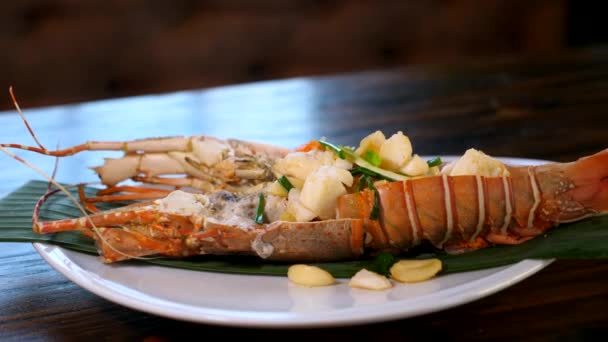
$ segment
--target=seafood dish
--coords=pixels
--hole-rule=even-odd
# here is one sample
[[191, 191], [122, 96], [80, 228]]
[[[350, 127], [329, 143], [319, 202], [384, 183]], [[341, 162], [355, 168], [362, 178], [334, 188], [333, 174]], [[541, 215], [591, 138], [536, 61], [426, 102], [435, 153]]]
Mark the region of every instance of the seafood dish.
[[[9, 148], [23, 149], [56, 157], [65, 157], [85, 151], [100, 150], [117, 150], [126, 152], [123, 157], [105, 160], [103, 165], [93, 168], [104, 186], [95, 197], [81, 196], [83, 214], [81, 218], [41, 222], [34, 214], [33, 230], [40, 235], [66, 231], [79, 231], [95, 240], [102, 260], [107, 263], [150, 256], [160, 256], [180, 258], [203, 254], [222, 255], [248, 255], [264, 259], [297, 263], [347, 260], [381, 252], [397, 255], [424, 243], [448, 253], [460, 253], [502, 244], [518, 244], [534, 238], [564, 222], [571, 222], [606, 213], [608, 209], [608, 149], [569, 163], [551, 163], [535, 166], [508, 166], [479, 150], [471, 148], [456, 160], [446, 164], [438, 158], [425, 160], [415, 153], [408, 137], [400, 131], [387, 137], [379, 130], [363, 138], [356, 147], [339, 146], [325, 140], [313, 140], [293, 150], [254, 142], [203, 136], [143, 139], [127, 142], [89, 142], [67, 149], [52, 151], [44, 148], [14, 144], [0, 144], [0, 150], [23, 162], [27, 161], [10, 153]], [[131, 205], [100, 212], [93, 203], [126, 199], [135, 201]], [[139, 186], [120, 185], [127, 180], [141, 182]], [[38, 208], [53, 192], [49, 191], [38, 203]]]
[[[247, 141], [206, 136], [152, 138], [129, 141], [91, 141], [64, 149], [49, 150], [40, 143], [19, 108], [11, 90], [13, 102], [37, 146], [0, 142], [0, 151], [31, 168], [49, 181], [48, 190], [33, 207], [32, 230], [39, 235], [75, 231], [93, 239], [101, 260], [106, 263], [153, 257], [184, 258], [199, 255], [242, 255], [272, 261], [295, 263], [289, 273], [290, 279], [303, 279], [300, 283], [309, 284], [316, 278], [319, 284], [332, 284], [332, 275], [301, 263], [354, 260], [373, 255], [401, 256], [423, 244], [452, 255], [499, 245], [519, 245], [563, 224], [608, 213], [608, 149], [565, 163], [552, 162], [533, 166], [507, 165], [480, 150], [470, 148], [455, 160], [446, 163], [438, 157], [426, 160], [415, 153], [409, 137], [400, 130], [388, 137], [381, 131], [372, 132], [353, 146], [336, 145], [325, 139], [312, 140], [294, 149]], [[88, 151], [123, 151], [123, 157], [105, 159], [102, 165], [92, 168], [103, 187], [93, 196], [86, 197], [82, 184], [77, 184], [79, 200], [63, 185], [12, 151], [16, 149], [62, 158]], [[439, 259], [391, 261], [393, 278], [402, 281], [420, 281], [436, 275], [442, 268]], [[58, 193], [66, 194], [82, 213], [81, 217], [47, 221], [39, 220], [40, 209], [49, 198]], [[354, 286], [383, 289], [387, 281], [362, 271], [353, 278]], [[129, 205], [101, 211], [94, 203], [131, 200]]]

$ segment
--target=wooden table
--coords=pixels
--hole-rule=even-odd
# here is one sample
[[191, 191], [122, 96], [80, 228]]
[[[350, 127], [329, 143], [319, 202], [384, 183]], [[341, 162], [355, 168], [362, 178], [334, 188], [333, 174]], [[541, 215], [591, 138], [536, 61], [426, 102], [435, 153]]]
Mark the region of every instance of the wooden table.
[[[608, 51], [585, 51], [555, 56], [528, 58], [521, 57], [444, 67], [435, 66], [375, 71], [322, 78], [303, 78], [176, 93], [26, 110], [26, 114], [43, 144], [63, 147], [89, 140], [125, 140], [154, 136], [189, 135], [210, 135], [254, 140], [291, 147], [324, 136], [337, 143], [351, 145], [373, 130], [379, 129], [388, 134], [401, 130], [413, 140], [415, 154], [462, 154], [468, 147], [475, 147], [495, 156], [510, 156], [567, 161], [608, 148]], [[2, 244], [0, 251], [0, 339], [74, 340], [104, 337], [113, 340], [177, 340], [192, 337], [203, 339], [214, 333], [239, 339], [268, 338], [288, 339], [293, 337], [386, 340], [390, 338], [443, 338], [452, 340], [511, 339], [551, 340], [558, 339], [578, 340], [607, 335], [608, 329], [608, 261], [558, 261], [524, 281], [483, 299], [451, 309], [414, 318], [376, 324], [322, 329], [270, 330], [217, 327], [171, 320], [127, 309], [83, 290], [47, 265], [29, 244]], [[82, 153], [60, 161], [57, 179], [69, 182], [96, 180], [86, 167], [99, 164], [104, 153]], [[37, 174], [7, 157], [1, 156], [0, 195], [4, 196], [30, 179], [41, 179]], [[33, 144], [19, 118], [11, 111], [0, 116], [1, 142]], [[29, 153], [19, 153], [49, 173], [54, 159]], [[28, 98], [20, 98], [21, 104], [27, 106]], [[8, 91], [3, 97], [9, 101]]]

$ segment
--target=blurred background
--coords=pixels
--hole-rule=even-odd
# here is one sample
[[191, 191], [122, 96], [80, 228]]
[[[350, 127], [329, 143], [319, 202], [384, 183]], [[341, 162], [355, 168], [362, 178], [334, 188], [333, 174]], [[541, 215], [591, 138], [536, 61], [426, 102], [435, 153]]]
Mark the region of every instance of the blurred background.
[[8, 94], [8, 86], [13, 84], [22, 107], [33, 107], [250, 82], [424, 64], [455, 64], [513, 54], [554, 54], [564, 50], [602, 45], [608, 41], [602, 20], [601, 2], [556, 0], [325, 0], [176, 0], [172, 1], [146, 0], [22, 0], [0, 2], [0, 110], [13, 109]]

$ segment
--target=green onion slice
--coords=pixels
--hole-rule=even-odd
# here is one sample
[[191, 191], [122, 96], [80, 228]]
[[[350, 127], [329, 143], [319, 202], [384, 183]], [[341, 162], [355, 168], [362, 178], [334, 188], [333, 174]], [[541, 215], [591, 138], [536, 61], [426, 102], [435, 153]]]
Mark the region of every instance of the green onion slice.
[[291, 184], [291, 183], [286, 176], [282, 176], [277, 180], [280, 185], [289, 193], [290, 190], [295, 187]]
[[329, 148], [338, 154], [338, 155], [341, 159], [345, 159], [345, 153], [343, 148], [335, 145], [331, 143], [321, 140], [319, 140], [319, 143], [323, 146], [327, 148]]
[[432, 159], [427, 161], [428, 166], [431, 167], [437, 166], [441, 165], [442, 161], [440, 157], [436, 157]]
[[385, 179], [380, 175], [368, 169], [357, 166], [354, 166], [350, 171], [353, 176], [359, 175], [363, 175], [371, 177], [378, 179]]
[[265, 198], [263, 193], [260, 193], [259, 196], [259, 201], [256, 215], [255, 222], [259, 224], [263, 224], [263, 219], [265, 204]]
[[364, 188], [366, 181], [365, 179], [366, 175], [363, 175], [359, 180], [355, 189], [355, 192], [360, 192], [362, 188]]
[[367, 150], [364, 155], [364, 159], [374, 166], [378, 167], [381, 165], [382, 161], [382, 159], [379, 154], [372, 150]]
[[373, 188], [374, 194], [374, 204], [372, 210], [370, 214], [370, 219], [372, 220], [376, 220], [379, 218], [380, 208], [380, 203], [379, 194], [377, 190], [378, 189]]
[[371, 190], [375, 190], [375, 188], [371, 179], [369, 176], [365, 176], [365, 179], [367, 183], [368, 188]]
[[360, 190], [366, 186], [371, 190], [375, 190], [375, 188], [373, 184], [373, 182], [370, 176], [366, 174], [363, 174], [361, 178], [360, 177], [359, 182], [356, 187], [355, 192], [359, 192]]

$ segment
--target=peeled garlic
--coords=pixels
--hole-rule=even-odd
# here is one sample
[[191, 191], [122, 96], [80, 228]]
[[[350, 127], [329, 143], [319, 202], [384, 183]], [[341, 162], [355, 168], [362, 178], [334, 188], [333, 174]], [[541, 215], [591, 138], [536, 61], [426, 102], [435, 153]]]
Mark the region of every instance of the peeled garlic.
[[377, 273], [370, 271], [366, 269], [362, 269], [353, 276], [349, 282], [350, 287], [365, 289], [374, 290], [383, 290], [391, 288], [392, 284], [388, 278]]
[[398, 281], [408, 283], [419, 282], [427, 280], [435, 276], [442, 268], [442, 264], [439, 259], [433, 258], [435, 259], [413, 260], [401, 260], [394, 264], [390, 269], [390, 277]]
[[359, 148], [355, 151], [358, 155], [362, 156], [366, 151], [371, 150], [379, 154], [382, 144], [387, 140], [382, 132], [378, 130], [371, 134], [361, 140]]
[[400, 170], [405, 174], [411, 176], [420, 176], [425, 174], [429, 171], [429, 167], [426, 161], [417, 155], [412, 156], [414, 157]]
[[335, 278], [328, 272], [316, 266], [313, 266], [301, 264], [297, 264], [289, 267], [288, 270], [288, 279], [295, 283], [299, 285], [310, 287], [325, 286], [331, 285], [336, 283]]
[[394, 134], [381, 145], [379, 154], [382, 159], [382, 167], [392, 171], [396, 171], [408, 162], [412, 156], [412, 146], [409, 138], [400, 131]]

